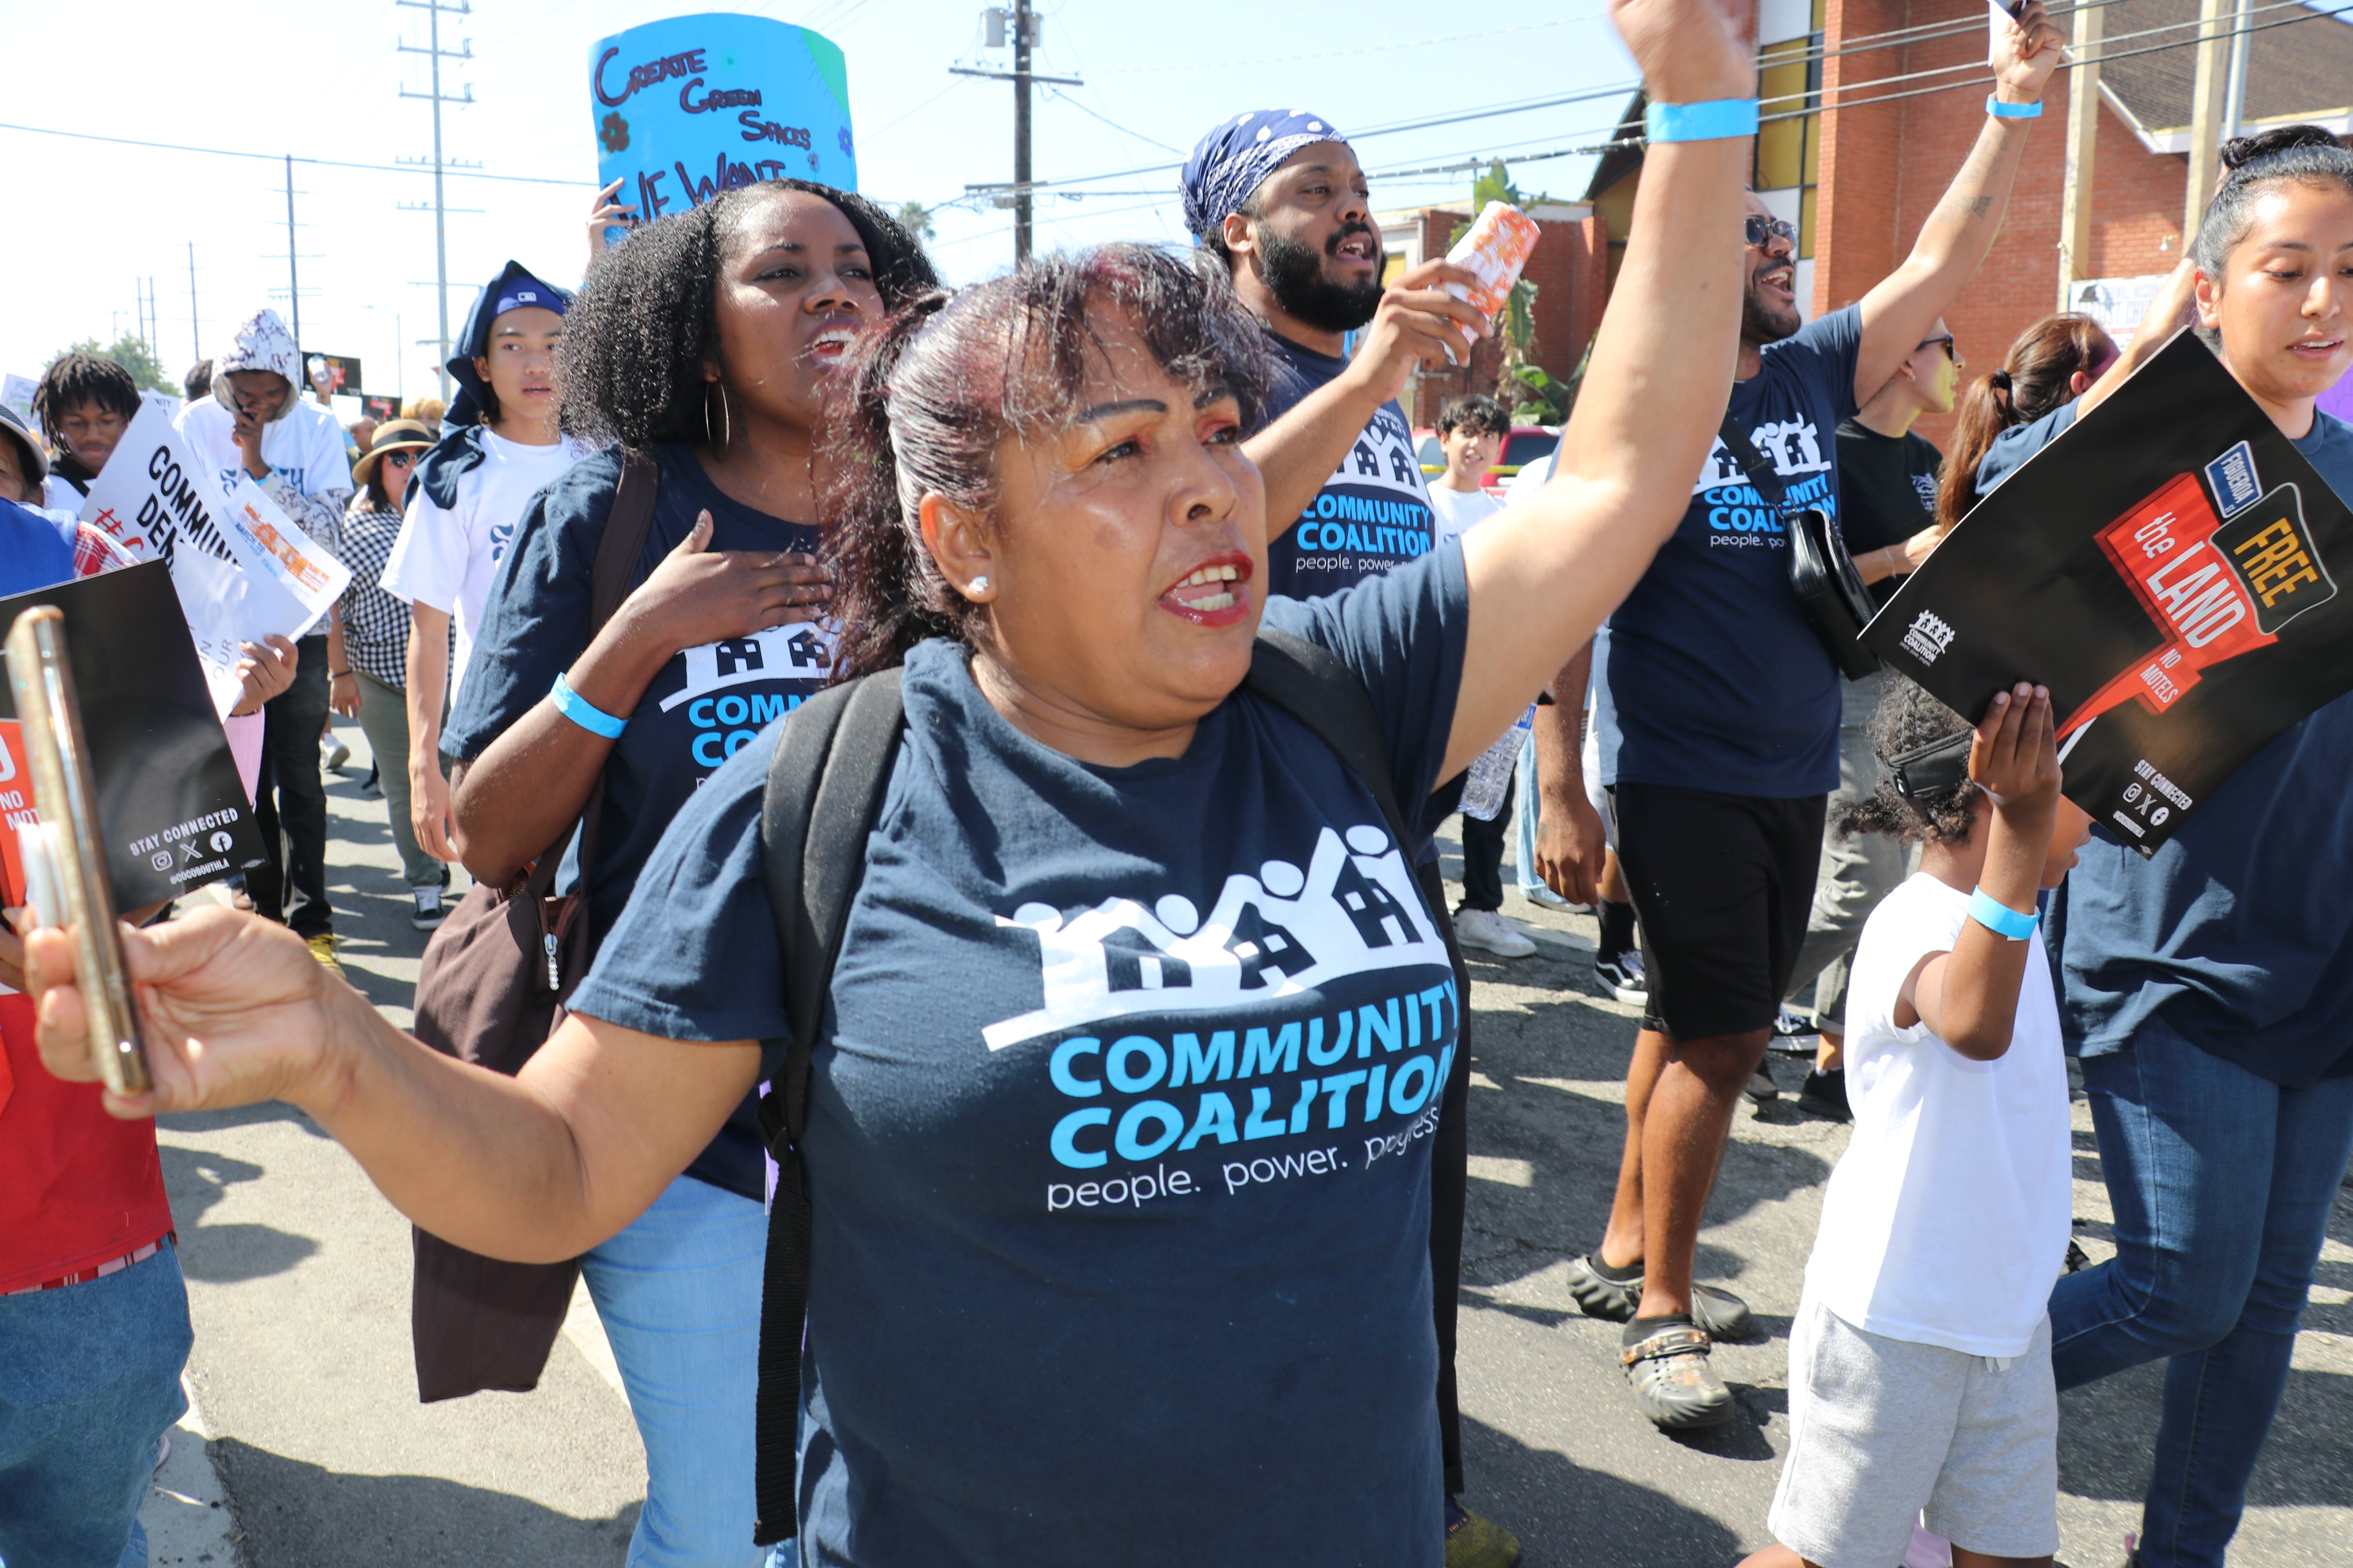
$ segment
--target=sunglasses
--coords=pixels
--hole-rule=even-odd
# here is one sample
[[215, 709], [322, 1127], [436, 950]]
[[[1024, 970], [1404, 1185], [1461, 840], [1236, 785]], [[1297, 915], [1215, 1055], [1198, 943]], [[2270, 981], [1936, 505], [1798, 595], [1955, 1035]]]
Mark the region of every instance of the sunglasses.
[[412, 467], [417, 460], [417, 454], [412, 450], [401, 450], [385, 454], [380, 462], [385, 466]]
[[1949, 362], [1957, 365], [1960, 363], [1955, 338], [1950, 332], [1926, 338], [1917, 347], [1924, 350], [1932, 346], [1941, 345], [1947, 353]]
[[1799, 232], [1796, 226], [1783, 219], [1748, 215], [1745, 217], [1745, 234], [1747, 246], [1764, 248], [1771, 238], [1778, 237], [1795, 247], [1799, 238]]

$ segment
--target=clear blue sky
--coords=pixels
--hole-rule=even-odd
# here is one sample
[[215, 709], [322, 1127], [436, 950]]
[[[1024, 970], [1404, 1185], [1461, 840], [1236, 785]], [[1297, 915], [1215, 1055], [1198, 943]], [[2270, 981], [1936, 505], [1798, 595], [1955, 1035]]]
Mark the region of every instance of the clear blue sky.
[[[215, 350], [226, 327], [265, 301], [285, 311], [287, 274], [282, 153], [381, 164], [429, 151], [428, 105], [398, 95], [424, 85], [426, 61], [394, 46], [424, 41], [426, 14], [383, 0], [258, 0], [195, 8], [147, 0], [7, 6], [11, 84], [0, 121], [269, 154], [269, 162], [124, 147], [0, 129], [0, 150], [18, 182], [19, 219], [0, 257], [0, 369], [29, 375], [68, 342], [132, 329], [135, 279], [154, 279], [161, 359], [174, 371]], [[1213, 121], [1250, 107], [1310, 107], [1349, 132], [1627, 83], [1634, 73], [1594, 0], [1561, 11], [1334, 0], [1300, 5], [1054, 0], [1037, 69], [1086, 79], [1085, 89], [1039, 89], [1035, 173], [1047, 181], [1172, 163]], [[625, 26], [699, 8], [649, 0], [475, 0], [470, 18], [443, 18], [444, 47], [471, 39], [474, 59], [444, 70], [446, 92], [471, 83], [477, 103], [444, 111], [446, 152], [497, 174], [578, 181], [577, 186], [452, 180], [449, 235], [452, 329], [479, 285], [510, 255], [566, 284], [581, 268], [596, 152], [586, 77], [591, 43]], [[798, 0], [739, 8], [817, 27], [846, 50], [863, 190], [881, 200], [939, 205], [1011, 173], [1010, 86], [949, 76], [951, 63], [1009, 66], [1009, 51], [982, 49], [978, 0]], [[432, 217], [398, 207], [430, 199], [429, 176], [297, 164], [293, 166], [305, 347], [361, 357], [371, 392], [428, 388], [434, 331]], [[1622, 99], [1616, 98], [1359, 138], [1358, 153], [1377, 174], [1491, 152], [1535, 151], [1602, 141]], [[1041, 248], [1120, 237], [1183, 240], [1172, 170], [1101, 181], [1088, 200], [1039, 199]], [[1010, 213], [959, 206], [937, 212], [936, 260], [958, 282], [1010, 264]], [[1376, 179], [1377, 206], [1466, 199], [1467, 174]], [[1576, 195], [1591, 163], [1581, 158], [1514, 165], [1523, 187]], [[200, 341], [191, 339], [188, 243], [193, 239]]]

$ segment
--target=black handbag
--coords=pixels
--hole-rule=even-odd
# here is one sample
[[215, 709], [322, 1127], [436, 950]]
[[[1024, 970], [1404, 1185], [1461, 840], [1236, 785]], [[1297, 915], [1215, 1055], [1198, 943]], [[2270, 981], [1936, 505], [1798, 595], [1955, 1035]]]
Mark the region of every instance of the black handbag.
[[1727, 411], [1719, 437], [1759, 495], [1781, 515], [1789, 548], [1788, 569], [1792, 588], [1832, 658], [1848, 679], [1860, 681], [1881, 668], [1879, 658], [1861, 642], [1861, 635], [1876, 610], [1841, 535], [1827, 513], [1818, 508], [1790, 508], [1777, 469], [1757, 449], [1734, 416]]

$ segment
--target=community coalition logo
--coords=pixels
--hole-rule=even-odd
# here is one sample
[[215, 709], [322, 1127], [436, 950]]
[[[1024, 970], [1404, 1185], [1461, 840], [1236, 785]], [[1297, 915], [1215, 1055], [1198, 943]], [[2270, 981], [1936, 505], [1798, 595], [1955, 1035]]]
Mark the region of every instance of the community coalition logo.
[[[681, 651], [684, 678], [680, 689], [660, 700], [658, 710], [667, 714], [682, 709], [693, 733], [689, 745], [695, 763], [712, 769], [754, 738], [762, 727], [797, 707], [830, 672], [834, 652], [833, 630], [822, 623], [798, 623], [766, 628], [746, 637], [723, 639]], [[781, 685], [800, 688], [790, 691], [775, 689]], [[765, 690], [734, 689], [765, 686]]]
[[1302, 553], [1373, 557], [1378, 563], [1396, 563], [1429, 553], [1434, 539], [1427, 492], [1409, 428], [1394, 408], [1387, 405], [1377, 413], [1335, 471], [1302, 516], [1290, 538]]
[[[1047, 1184], [1048, 1210], [1117, 1205], [1325, 1176], [1400, 1156], [1432, 1131], [1461, 1016], [1443, 942], [1430, 924], [1409, 866], [1383, 828], [1361, 824], [1344, 832], [1323, 826], [1304, 868], [1281, 859], [1229, 878], [1206, 918], [1180, 893], [1153, 901], [1114, 897], [1068, 915], [1047, 904], [1026, 904], [997, 923], [1037, 935], [1044, 1005], [982, 1030], [992, 1053], [1059, 1035], [1041, 1060], [1060, 1100], [1047, 1147], [1060, 1173], [1087, 1173], [1122, 1161], [1125, 1173], [1090, 1179], [1061, 1173]], [[1187, 1168], [1181, 1157], [1206, 1147], [1219, 1153], [1214, 1174]], [[1227, 1150], [1266, 1140], [1289, 1140], [1282, 1148]]]
[[1783, 508], [1773, 507], [1748, 481], [1746, 472], [1718, 436], [1691, 489], [1696, 503], [1704, 507], [1711, 548], [1783, 548], [1787, 541], [1782, 511], [1817, 508], [1835, 518], [1836, 510], [1831, 463], [1824, 452], [1816, 424], [1801, 415], [1794, 419], [1761, 423], [1748, 433], [1751, 445], [1771, 462], [1785, 489]]
[[2299, 616], [2334, 598], [2337, 591], [2307, 528], [2299, 490], [2292, 482], [2263, 491], [2248, 443], [2241, 442], [2196, 474], [2181, 473], [2098, 533], [2099, 544], [2165, 639], [2158, 649], [2110, 680], [2064, 721], [2059, 732], [2065, 737], [2126, 700], [2137, 700], [2150, 714], [2162, 714], [2200, 680], [2202, 670], [2278, 641], [2280, 633]]

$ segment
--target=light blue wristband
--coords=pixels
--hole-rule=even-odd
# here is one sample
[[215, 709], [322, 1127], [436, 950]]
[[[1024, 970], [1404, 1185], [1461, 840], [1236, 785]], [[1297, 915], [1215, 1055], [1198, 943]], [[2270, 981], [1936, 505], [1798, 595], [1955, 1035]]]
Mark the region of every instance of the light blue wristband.
[[1713, 100], [1688, 104], [1651, 103], [1645, 113], [1646, 138], [1652, 144], [1745, 137], [1757, 133], [1759, 122], [1759, 104], [1756, 98]]
[[2042, 117], [2043, 107], [2040, 101], [2029, 104], [2010, 103], [2000, 100], [1995, 95], [1989, 95], [1986, 103], [1986, 112], [1998, 119], [2027, 120]]
[[1999, 901], [1979, 888], [1972, 891], [1968, 912], [1970, 918], [2006, 940], [2015, 942], [2025, 941], [2034, 934], [2038, 923], [2035, 916], [2020, 912]]
[[606, 739], [617, 739], [624, 731], [628, 721], [607, 714], [581, 697], [570, 687], [565, 674], [559, 672], [551, 689], [550, 697], [560, 714], [585, 730]]

